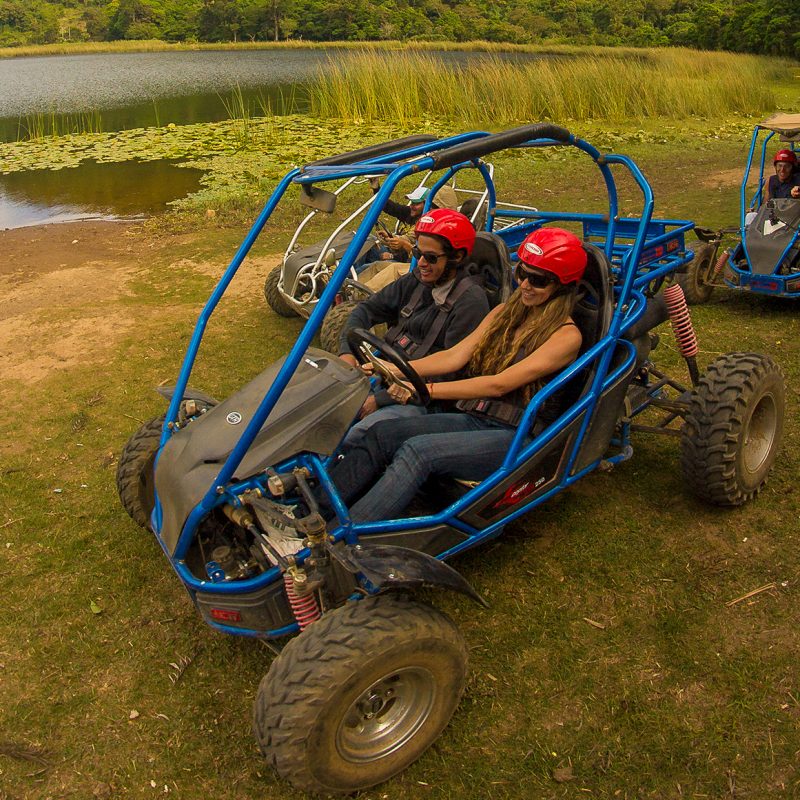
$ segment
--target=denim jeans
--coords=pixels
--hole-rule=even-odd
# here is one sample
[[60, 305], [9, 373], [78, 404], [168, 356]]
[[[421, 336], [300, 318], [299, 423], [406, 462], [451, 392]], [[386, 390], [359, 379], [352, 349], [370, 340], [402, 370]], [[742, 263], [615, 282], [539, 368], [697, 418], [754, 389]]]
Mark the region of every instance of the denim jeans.
[[499, 467], [515, 434], [515, 429], [502, 423], [464, 413], [439, 413], [414, 418], [383, 421], [372, 427], [360, 444], [346, 450], [344, 457], [332, 467], [330, 475], [348, 507], [369, 485], [374, 484], [350, 509], [353, 521], [360, 522], [397, 518], [408, 505], [424, 482], [432, 475], [481, 481]]
[[345, 447], [352, 447], [363, 442], [364, 437], [373, 426], [383, 421], [399, 419], [408, 419], [426, 414], [426, 407], [410, 404], [403, 405], [399, 404], [394, 404], [379, 408], [352, 426], [342, 442]]

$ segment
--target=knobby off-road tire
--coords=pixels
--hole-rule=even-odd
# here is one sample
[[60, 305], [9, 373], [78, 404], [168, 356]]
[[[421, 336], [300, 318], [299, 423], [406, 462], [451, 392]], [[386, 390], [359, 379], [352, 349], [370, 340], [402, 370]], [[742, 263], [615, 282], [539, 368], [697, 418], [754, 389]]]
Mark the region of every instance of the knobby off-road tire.
[[124, 508], [136, 523], [146, 529], [150, 529], [150, 517], [154, 504], [153, 466], [159, 443], [165, 416], [163, 415], [143, 424], [130, 438], [123, 449], [117, 466], [116, 483], [119, 497]]
[[684, 475], [693, 492], [701, 499], [720, 506], [738, 506], [753, 498], [765, 484], [776, 457], [782, 439], [785, 405], [785, 389], [782, 371], [768, 356], [754, 353], [731, 353], [719, 357], [711, 363], [691, 397], [690, 408], [681, 433], [682, 458], [681, 462]]
[[691, 305], [699, 305], [708, 302], [711, 297], [714, 288], [709, 282], [712, 277], [714, 256], [716, 252], [715, 245], [708, 243], [702, 243], [696, 248], [694, 257], [687, 267], [686, 273], [680, 280], [687, 303]]
[[339, 353], [339, 341], [347, 320], [358, 303], [355, 301], [344, 301], [338, 305], [334, 306], [329, 310], [324, 319], [320, 331], [320, 340], [321, 348], [326, 351], [338, 355]]
[[439, 736], [457, 707], [466, 679], [467, 649], [459, 631], [447, 615], [429, 606], [401, 597], [379, 596], [346, 605], [322, 617], [287, 645], [260, 683], [254, 706], [254, 732], [262, 752], [279, 774], [298, 789], [324, 794], [347, 793], [383, 782], [416, 760]]
[[284, 317], [290, 317], [297, 316], [297, 312], [285, 300], [278, 290], [278, 283], [280, 276], [281, 268], [279, 267], [272, 270], [268, 275], [265, 281], [264, 288], [264, 294], [268, 305], [278, 315]]

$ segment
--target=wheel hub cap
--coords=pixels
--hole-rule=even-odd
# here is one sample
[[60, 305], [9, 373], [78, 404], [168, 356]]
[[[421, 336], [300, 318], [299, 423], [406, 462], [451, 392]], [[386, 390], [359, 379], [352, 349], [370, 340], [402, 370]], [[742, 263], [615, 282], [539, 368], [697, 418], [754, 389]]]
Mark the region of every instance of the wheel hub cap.
[[409, 667], [393, 672], [375, 682], [359, 695], [346, 712], [338, 729], [336, 739], [337, 749], [343, 758], [352, 762], [370, 762], [385, 756], [401, 748], [418, 732], [430, 715], [436, 695], [435, 680], [429, 671], [421, 667]]

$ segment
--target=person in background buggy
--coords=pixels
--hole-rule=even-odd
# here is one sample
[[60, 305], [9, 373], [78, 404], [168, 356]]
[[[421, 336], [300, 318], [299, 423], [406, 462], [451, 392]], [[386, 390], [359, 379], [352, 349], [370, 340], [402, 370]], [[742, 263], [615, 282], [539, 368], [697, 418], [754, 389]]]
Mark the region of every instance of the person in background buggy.
[[798, 162], [797, 155], [791, 149], [781, 149], [776, 154], [773, 162], [775, 170], [775, 175], [770, 176], [766, 184], [765, 200], [776, 199], [800, 199], [800, 170], [798, 170]]
[[[360, 260], [365, 267], [376, 261], [392, 261], [397, 266], [387, 265], [388, 272], [384, 275], [382, 271], [366, 284], [376, 291], [407, 272], [413, 246], [415, 242], [413, 232], [405, 229], [414, 226], [422, 214], [430, 189], [423, 186], [415, 189], [406, 195], [409, 205], [403, 205], [391, 199], [387, 200], [382, 211], [398, 219], [401, 224], [399, 231], [392, 233], [384, 228], [378, 228], [377, 234], [383, 243], [375, 246]], [[454, 189], [448, 184], [439, 189], [432, 201], [431, 208], [445, 208], [457, 211], [458, 201]], [[373, 176], [368, 180], [374, 195], [381, 189], [379, 179]]]
[[[496, 470], [505, 456], [529, 400], [536, 391], [577, 357], [583, 337], [571, 316], [577, 297], [577, 287], [586, 267], [587, 255], [578, 237], [560, 228], [542, 228], [529, 235], [520, 246], [516, 277], [518, 288], [507, 302], [493, 309], [477, 329], [453, 347], [409, 362], [422, 378], [455, 373], [466, 368], [471, 377], [426, 385], [433, 401], [456, 401], [457, 413], [434, 413], [408, 419], [388, 420], [375, 424], [355, 446], [347, 447], [331, 470], [331, 478], [348, 506], [354, 522], [397, 518], [431, 475], [480, 481]], [[561, 414], [568, 398], [562, 390], [542, 405], [533, 429], [539, 431]], [[401, 380], [389, 390], [401, 402], [408, 399], [413, 391]]]
[[[357, 305], [348, 318], [340, 335], [339, 356], [354, 367], [358, 362], [347, 341], [348, 331], [354, 328], [368, 329], [380, 324], [387, 324], [389, 328], [384, 338], [387, 343], [400, 350], [408, 357], [422, 357], [453, 346], [476, 328], [490, 311], [485, 289], [465, 271], [477, 235], [469, 220], [459, 212], [448, 209], [433, 209], [420, 218], [415, 226], [416, 242], [413, 252], [417, 259], [416, 268]], [[369, 427], [382, 419], [414, 416], [426, 412], [422, 406], [396, 404], [384, 388], [368, 396], [361, 411], [361, 421], [352, 428], [346, 441], [353, 443], [365, 434]]]
[[[788, 148], [777, 151], [773, 160], [775, 173], [766, 180], [762, 188], [762, 203], [774, 199], [800, 199], [800, 170], [796, 153]], [[757, 211], [753, 205], [745, 216], [745, 227], [748, 227], [757, 215]], [[740, 259], [743, 255], [741, 242], [735, 249], [732, 257], [736, 260]]]

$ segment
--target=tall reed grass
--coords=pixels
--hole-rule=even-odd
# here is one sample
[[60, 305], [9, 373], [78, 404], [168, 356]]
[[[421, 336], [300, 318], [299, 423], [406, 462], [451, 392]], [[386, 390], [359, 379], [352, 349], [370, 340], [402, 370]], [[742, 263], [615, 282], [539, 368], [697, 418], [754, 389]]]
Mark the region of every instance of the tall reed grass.
[[554, 53], [595, 52], [600, 53], [612, 50], [634, 52], [636, 48], [617, 48], [564, 44], [549, 42], [545, 44], [517, 44], [481, 41], [464, 42], [424, 41], [403, 42], [398, 40], [316, 42], [304, 40], [297, 40], [214, 43], [192, 42], [168, 42], [160, 40], [120, 40], [111, 42], [65, 42], [54, 44], [11, 47], [0, 48], [0, 58], [71, 54], [131, 52], [226, 50], [326, 49], [386, 51], [408, 50], [413, 52], [430, 50], [445, 51]]
[[60, 114], [55, 112], [30, 114], [19, 119], [17, 127], [17, 140], [22, 141], [34, 141], [43, 139], [49, 136], [61, 136], [77, 134], [101, 133], [103, 129], [101, 114], [97, 109], [92, 111]]
[[776, 99], [768, 83], [781, 68], [774, 60], [756, 56], [674, 49], [612, 51], [554, 57], [512, 63], [493, 56], [454, 70], [431, 55], [410, 52], [389, 56], [375, 51], [341, 56], [331, 61], [307, 84], [312, 115], [362, 121], [393, 120], [403, 123], [424, 117], [464, 122], [490, 119], [500, 122], [540, 120], [623, 121], [660, 117], [720, 116], [732, 113], [758, 114], [775, 108]]

